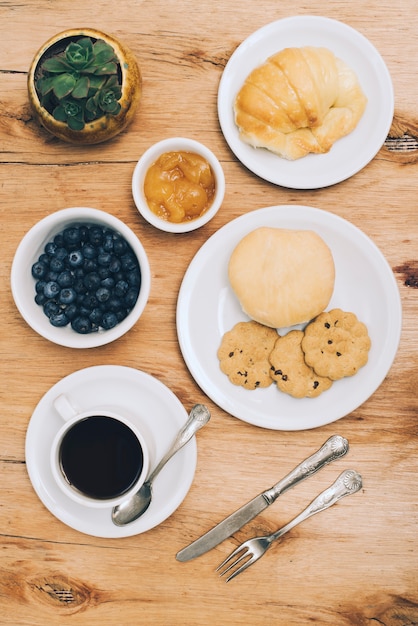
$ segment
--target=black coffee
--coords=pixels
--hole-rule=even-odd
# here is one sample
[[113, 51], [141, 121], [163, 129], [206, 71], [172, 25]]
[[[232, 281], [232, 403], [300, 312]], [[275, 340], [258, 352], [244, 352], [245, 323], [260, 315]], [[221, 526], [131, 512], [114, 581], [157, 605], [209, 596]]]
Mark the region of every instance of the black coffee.
[[76, 423], [65, 435], [61, 443], [60, 452], [60, 462], [61, 468], [68, 482], [75, 488], [85, 495], [100, 500], [113, 498], [121, 495], [130, 489], [140, 475], [143, 465], [143, 450], [136, 436], [128, 426], [116, 419], [104, 416], [91, 416]]

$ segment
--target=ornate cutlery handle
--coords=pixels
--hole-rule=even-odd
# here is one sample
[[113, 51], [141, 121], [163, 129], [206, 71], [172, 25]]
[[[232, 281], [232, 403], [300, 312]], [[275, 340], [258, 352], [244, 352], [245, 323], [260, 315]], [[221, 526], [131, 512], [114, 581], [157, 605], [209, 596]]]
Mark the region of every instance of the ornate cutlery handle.
[[269, 489], [263, 492], [263, 496], [269, 504], [273, 503], [280, 495], [303, 480], [310, 476], [326, 465], [343, 456], [348, 452], [349, 446], [348, 441], [343, 437], [339, 435], [332, 435], [323, 445], [320, 449], [303, 461], [279, 482]]
[[205, 405], [199, 404], [195, 404], [191, 410], [188, 419], [174, 441], [171, 447], [163, 457], [147, 479], [147, 482], [151, 482], [165, 464], [198, 432], [210, 419], [211, 415], [209, 410]]
[[343, 472], [332, 485], [315, 498], [302, 513], [301, 513], [285, 526], [271, 535], [271, 540], [273, 541], [280, 537], [295, 526], [311, 516], [324, 510], [332, 506], [342, 498], [357, 492], [362, 488], [362, 476], [354, 470], [350, 469]]

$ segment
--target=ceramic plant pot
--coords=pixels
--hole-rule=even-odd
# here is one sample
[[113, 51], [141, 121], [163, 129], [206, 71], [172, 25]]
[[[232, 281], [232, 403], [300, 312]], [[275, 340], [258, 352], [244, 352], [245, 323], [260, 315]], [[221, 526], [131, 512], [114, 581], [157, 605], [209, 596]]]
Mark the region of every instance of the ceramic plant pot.
[[[115, 38], [98, 30], [90, 28], [74, 28], [56, 34], [43, 44], [34, 57], [31, 63], [28, 76], [28, 91], [30, 104], [35, 118], [45, 129], [61, 140], [74, 144], [96, 144], [109, 140], [125, 129], [131, 121], [140, 100], [142, 82], [140, 69], [133, 54], [128, 48]], [[66, 122], [56, 120], [50, 111], [41, 105], [40, 98], [35, 85], [39, 75], [39, 68], [45, 59], [49, 58], [64, 50], [70, 42], [74, 42], [89, 36], [93, 42], [99, 39], [104, 41], [114, 49], [118, 62], [118, 72], [121, 85], [120, 110], [116, 115], [107, 113], [96, 119], [87, 122], [82, 130], [74, 130], [69, 127]]]

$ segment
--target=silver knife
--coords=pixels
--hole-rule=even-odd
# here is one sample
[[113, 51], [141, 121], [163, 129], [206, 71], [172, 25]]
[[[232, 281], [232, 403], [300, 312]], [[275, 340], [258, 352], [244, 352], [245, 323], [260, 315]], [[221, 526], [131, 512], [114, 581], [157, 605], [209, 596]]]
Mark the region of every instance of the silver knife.
[[326, 465], [346, 454], [349, 448], [348, 441], [340, 435], [334, 435], [327, 440], [320, 449], [303, 461], [274, 486], [258, 495], [249, 502], [233, 513], [192, 543], [178, 552], [176, 556], [177, 561], [185, 562], [204, 554], [230, 536], [268, 507], [282, 494], [289, 489], [310, 476]]

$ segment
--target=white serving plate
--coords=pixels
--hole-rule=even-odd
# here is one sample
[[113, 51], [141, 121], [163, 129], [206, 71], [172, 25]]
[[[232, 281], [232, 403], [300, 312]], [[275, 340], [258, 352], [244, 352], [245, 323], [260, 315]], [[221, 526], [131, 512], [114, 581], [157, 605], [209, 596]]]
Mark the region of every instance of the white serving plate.
[[[221, 129], [229, 146], [237, 158], [251, 171], [267, 181], [289, 188], [300, 189], [313, 189], [326, 187], [340, 182], [356, 174], [374, 158], [386, 139], [392, 122], [394, 109], [394, 96], [391, 78], [384, 60], [370, 41], [356, 30], [341, 22], [329, 18], [316, 16], [298, 16], [278, 20], [263, 27], [252, 34], [234, 51], [227, 64], [221, 78], [218, 93], [218, 113]], [[256, 149], [242, 141], [234, 121], [233, 105], [236, 95], [248, 74], [270, 56], [286, 47], [297, 47], [318, 46], [328, 48], [355, 71], [368, 101], [365, 111], [356, 128], [348, 135], [337, 141], [328, 153], [319, 155], [311, 154], [295, 161], [288, 161], [264, 149]]]
[[[400, 338], [402, 315], [399, 291], [392, 271], [383, 255], [372, 241], [354, 225], [332, 213], [307, 206], [284, 205], [265, 208], [243, 215], [227, 224], [208, 239], [195, 256], [185, 274], [179, 293], [177, 308], [177, 330], [180, 347], [187, 366], [198, 385], [219, 406], [231, 415], [254, 425], [277, 430], [304, 430], [328, 424], [352, 412], [367, 400], [381, 384], [389, 370], [396, 354]], [[217, 353], [223, 334], [240, 321], [248, 320], [229, 284], [227, 269], [232, 250], [247, 233], [261, 226], [315, 230], [331, 248], [336, 268], [336, 276], [334, 292], [327, 310], [337, 308], [353, 312], [367, 325], [372, 344], [367, 365], [354, 376], [335, 382], [332, 387], [317, 398], [295, 399], [281, 392], [273, 385], [266, 389], [248, 390], [233, 385], [220, 369]]]

